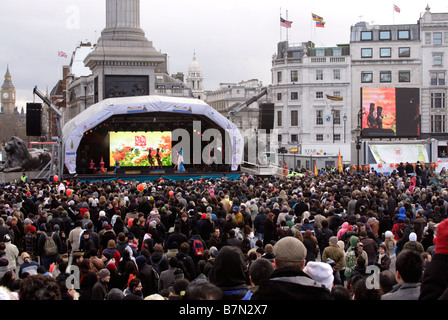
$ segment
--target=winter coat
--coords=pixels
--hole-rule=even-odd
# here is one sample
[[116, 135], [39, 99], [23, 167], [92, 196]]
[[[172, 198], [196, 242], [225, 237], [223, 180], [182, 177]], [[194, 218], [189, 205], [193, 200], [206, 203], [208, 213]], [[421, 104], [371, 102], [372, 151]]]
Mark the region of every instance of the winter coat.
[[329, 290], [312, 279], [301, 270], [298, 270], [294, 268], [283, 268], [274, 270], [269, 279], [264, 279], [260, 281], [258, 290], [253, 295], [251, 300], [334, 300]]

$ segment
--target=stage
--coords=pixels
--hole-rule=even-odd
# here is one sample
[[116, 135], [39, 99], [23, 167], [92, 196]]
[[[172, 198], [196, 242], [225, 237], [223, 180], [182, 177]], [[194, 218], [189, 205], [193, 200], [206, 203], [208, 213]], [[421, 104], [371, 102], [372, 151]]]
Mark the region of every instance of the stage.
[[65, 174], [62, 180], [70, 180], [75, 179], [82, 182], [87, 182], [91, 183], [95, 181], [122, 181], [153, 182], [161, 179], [166, 180], [178, 181], [187, 180], [195, 180], [206, 179], [221, 179], [225, 176], [228, 180], [235, 180], [241, 178], [241, 172], [205, 172], [193, 170], [182, 172], [177, 172], [170, 170], [153, 170], [148, 173], [144, 170], [128, 169], [130, 170], [125, 170], [119, 173], [114, 173], [112, 170], [105, 173], [85, 174]]

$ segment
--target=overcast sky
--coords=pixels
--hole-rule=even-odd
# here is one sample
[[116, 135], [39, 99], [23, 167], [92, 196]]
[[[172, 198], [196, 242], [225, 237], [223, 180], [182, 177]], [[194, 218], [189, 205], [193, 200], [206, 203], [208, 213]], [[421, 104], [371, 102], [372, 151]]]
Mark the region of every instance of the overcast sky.
[[[141, 27], [155, 48], [169, 56], [168, 73], [173, 74], [179, 72], [186, 74], [195, 52], [205, 78], [204, 85], [206, 90], [216, 90], [221, 82], [238, 82], [243, 80], [258, 79], [268, 86], [271, 81], [271, 60], [278, 42], [286, 40], [287, 30], [290, 43], [299, 43], [311, 40], [318, 46], [333, 46], [337, 44], [349, 43], [350, 27], [359, 21], [365, 21], [376, 24], [415, 24], [429, 3], [432, 12], [448, 12], [448, 0], [382, 0], [370, 1], [348, 0], [341, 1], [327, 0], [304, 1], [298, 0], [181, 0], [162, 1], [141, 0]], [[53, 88], [62, 75], [62, 66], [69, 63], [71, 55], [79, 43], [88, 41], [95, 43], [105, 25], [105, 0], [20, 0], [12, 1], [0, 0], [0, 76], [3, 77], [8, 64], [17, 93], [17, 106], [22, 107], [33, 100], [33, 89], [36, 85], [42, 93]], [[326, 23], [325, 28], [317, 28], [312, 24], [311, 13], [321, 15]], [[290, 29], [280, 27], [279, 16], [286, 18], [294, 23]], [[68, 54], [67, 60], [57, 56], [60, 50]], [[401, 9], [400, 13], [393, 12], [394, 3]], [[35, 102], [41, 102], [37, 96]]]

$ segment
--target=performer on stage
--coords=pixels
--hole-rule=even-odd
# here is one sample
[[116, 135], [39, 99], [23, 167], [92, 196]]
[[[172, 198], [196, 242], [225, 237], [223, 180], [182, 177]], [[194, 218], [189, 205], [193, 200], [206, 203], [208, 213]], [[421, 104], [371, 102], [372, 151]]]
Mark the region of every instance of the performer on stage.
[[106, 171], [104, 167], [105, 164], [103, 160], [103, 157], [101, 157], [100, 164], [100, 172], [105, 173], [106, 173]]
[[183, 153], [182, 149], [180, 149], [178, 153], [177, 165], [178, 167], [177, 171], [180, 172], [184, 172], [186, 171], [183, 162], [184, 164]]
[[151, 170], [155, 169], [154, 168], [154, 162], [153, 158], [151, 154], [152, 154], [152, 150], [153, 150], [150, 146], [148, 149], [148, 160], [151, 167]]
[[161, 157], [159, 152], [160, 150], [158, 147], [156, 150], [156, 154], [155, 156], [158, 166], [159, 169], [162, 169], [163, 168], [162, 163]]

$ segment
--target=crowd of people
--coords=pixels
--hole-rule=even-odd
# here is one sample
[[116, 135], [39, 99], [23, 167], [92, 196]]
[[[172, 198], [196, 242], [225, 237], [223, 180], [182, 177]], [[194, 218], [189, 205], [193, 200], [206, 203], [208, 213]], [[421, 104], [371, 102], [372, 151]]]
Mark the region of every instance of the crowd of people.
[[286, 178], [262, 178], [243, 175], [238, 179], [228, 179], [225, 174], [221, 178], [177, 181], [162, 179], [153, 182], [123, 181], [119, 180], [90, 182], [77, 180], [4, 183], [0, 192], [0, 300], [281, 300], [301, 299], [322, 300], [432, 300], [448, 298], [448, 221], [448, 190], [445, 183], [431, 183], [431, 178], [440, 178], [430, 168], [424, 181], [411, 169], [395, 171], [388, 175], [371, 172], [343, 172], [331, 171], [317, 175], [304, 170], [303, 175]]

